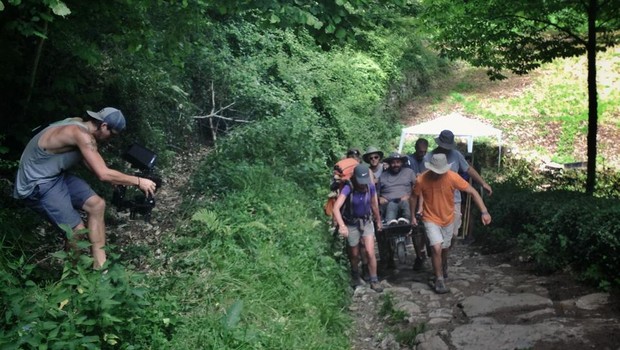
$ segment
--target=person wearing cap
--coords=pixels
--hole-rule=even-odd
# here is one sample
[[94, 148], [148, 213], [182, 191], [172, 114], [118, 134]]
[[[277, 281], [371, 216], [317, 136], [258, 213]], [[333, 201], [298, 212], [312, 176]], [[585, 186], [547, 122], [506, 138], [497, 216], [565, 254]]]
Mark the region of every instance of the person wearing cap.
[[[100, 268], [106, 262], [106, 254], [103, 248], [105, 244], [105, 225], [104, 221], [105, 201], [93, 191], [84, 180], [67, 172], [80, 161], [102, 181], [116, 185], [135, 186], [147, 194], [152, 195], [157, 185], [151, 180], [130, 175], [108, 168], [97, 148], [97, 142], [105, 141], [119, 134], [126, 126], [125, 118], [119, 109], [107, 107], [98, 112], [87, 111], [89, 118], [70, 118], [50, 124], [34, 136], [26, 146], [21, 157], [15, 183], [13, 196], [24, 201], [26, 205], [42, 215], [54, 225], [68, 224], [74, 231], [87, 228], [95, 268]], [[82, 221], [80, 213], [83, 209], [88, 214], [87, 225]], [[75, 247], [74, 242], [66, 242], [68, 247]]]
[[[473, 181], [481, 185], [489, 195], [492, 195], [492, 188], [470, 164], [466, 160], [462, 153], [456, 149], [456, 144], [454, 134], [449, 130], [443, 130], [435, 139], [438, 146], [425, 156], [425, 162], [429, 162], [434, 154], [445, 154], [447, 161], [451, 166], [451, 170], [459, 174], [466, 174], [470, 176]], [[456, 190], [454, 195], [455, 207], [454, 205], [455, 215], [455, 220], [453, 238], [455, 240], [457, 236], [462, 223], [462, 209], [461, 205], [462, 199], [460, 191]], [[444, 266], [447, 275], [447, 262]]]
[[347, 151], [346, 157], [348, 158], [352, 158], [356, 160], [357, 160], [358, 163], [362, 163], [360, 161], [361, 153], [359, 149], [355, 148], [349, 148]]
[[481, 220], [484, 225], [488, 225], [491, 221], [491, 217], [481, 197], [475, 189], [457, 173], [451, 170], [452, 165], [448, 162], [445, 154], [438, 153], [433, 155], [425, 165], [428, 170], [419, 176], [413, 194], [424, 199], [421, 206], [422, 216], [430, 246], [432, 247], [432, 262], [435, 279], [435, 291], [440, 294], [450, 292], [445, 285], [445, 279], [447, 275], [445, 268], [454, 232], [455, 218], [454, 199], [455, 191], [464, 191], [471, 195], [475, 203], [481, 211]]
[[377, 274], [377, 263], [374, 249], [375, 235], [375, 227], [371, 221], [374, 218], [377, 230], [381, 230], [382, 226], [375, 186], [371, 179], [369, 166], [365, 164], [360, 164], [355, 167], [350, 184], [345, 185], [339, 195], [334, 206], [334, 217], [337, 223], [339, 234], [347, 239], [349, 260], [351, 265], [351, 275], [355, 286], [361, 285], [359, 266], [360, 258], [360, 239], [366, 248], [365, 253], [367, 257], [371, 289], [381, 293], [383, 289], [379, 282]]
[[384, 153], [373, 146], [367, 147], [366, 153], [363, 154], [362, 158], [365, 162], [369, 164], [369, 169], [373, 172], [375, 184], [375, 186], [384, 169], [382, 159], [383, 159]]

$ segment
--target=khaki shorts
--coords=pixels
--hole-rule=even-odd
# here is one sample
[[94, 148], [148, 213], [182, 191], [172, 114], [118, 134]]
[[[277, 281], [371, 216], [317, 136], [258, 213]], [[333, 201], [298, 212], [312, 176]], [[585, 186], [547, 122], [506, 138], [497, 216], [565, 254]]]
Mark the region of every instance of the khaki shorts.
[[433, 246], [441, 243], [442, 249], [446, 249], [451, 246], [451, 242], [454, 232], [454, 222], [446, 226], [440, 226], [432, 222], [425, 221], [424, 224], [429, 242], [430, 246]]
[[352, 224], [354, 225], [346, 224], [349, 232], [347, 240], [350, 247], [356, 247], [360, 242], [361, 237], [374, 236], [374, 226], [371, 220], [360, 220], [359, 224]]

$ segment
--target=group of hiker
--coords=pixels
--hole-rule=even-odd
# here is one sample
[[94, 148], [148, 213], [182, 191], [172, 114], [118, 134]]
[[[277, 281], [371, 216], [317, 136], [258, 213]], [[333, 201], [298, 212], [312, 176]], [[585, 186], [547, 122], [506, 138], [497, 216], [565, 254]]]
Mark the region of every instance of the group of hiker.
[[[461, 192], [468, 194], [480, 210], [482, 223], [487, 226], [491, 221], [491, 217], [480, 195], [464, 177], [470, 178], [482, 186], [488, 194], [492, 195], [492, 189], [474, 168], [470, 166], [461, 152], [457, 150], [454, 135], [450, 130], [444, 130], [434, 139], [438, 147], [428, 152], [428, 140], [421, 138], [416, 141], [414, 154], [404, 155], [394, 151], [386, 159], [383, 152], [371, 146], [362, 155], [358, 149], [350, 149], [345, 158], [337, 163], [334, 169], [333, 194], [333, 208], [327, 212], [332, 215], [339, 235], [346, 238], [353, 286], [361, 285], [361, 277], [366, 271], [371, 289], [381, 293], [383, 289], [377, 274], [377, 261], [375, 251], [375, 232], [380, 237], [385, 227], [410, 225], [413, 245], [416, 255], [413, 270], [423, 270], [428, 253], [431, 258], [435, 292], [439, 294], [448, 293], [445, 281], [448, 277], [448, 252], [461, 226]], [[431, 251], [425, 251], [427, 244]], [[364, 262], [360, 271], [360, 261]]]

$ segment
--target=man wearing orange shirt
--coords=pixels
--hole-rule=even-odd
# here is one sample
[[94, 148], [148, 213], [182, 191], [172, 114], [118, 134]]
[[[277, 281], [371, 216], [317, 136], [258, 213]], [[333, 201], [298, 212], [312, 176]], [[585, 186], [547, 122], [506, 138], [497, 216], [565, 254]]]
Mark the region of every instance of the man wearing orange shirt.
[[433, 154], [429, 162], [424, 163], [428, 170], [418, 177], [414, 189], [414, 194], [421, 200], [422, 216], [426, 230], [428, 239], [433, 251], [432, 256], [433, 269], [436, 277], [435, 282], [435, 292], [439, 294], [448, 293], [449, 289], [445, 286], [443, 265], [446, 264], [454, 230], [454, 194], [455, 190], [465, 191], [471, 195], [481, 212], [481, 221], [485, 226], [491, 222], [491, 218], [481, 197], [475, 189], [459, 175], [455, 172], [450, 170], [451, 164], [447, 162], [445, 154]]

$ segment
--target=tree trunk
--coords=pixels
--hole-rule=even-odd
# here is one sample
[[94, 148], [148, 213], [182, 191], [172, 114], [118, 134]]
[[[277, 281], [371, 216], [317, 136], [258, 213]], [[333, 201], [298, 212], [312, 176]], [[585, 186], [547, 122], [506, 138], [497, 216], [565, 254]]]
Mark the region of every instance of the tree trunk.
[[598, 5], [596, 0], [590, 0], [588, 8], [588, 38], [587, 49], [588, 75], [587, 79], [588, 83], [588, 124], [587, 147], [587, 170], [586, 193], [593, 194], [596, 182], [596, 167], [597, 145], [597, 123], [598, 117], [597, 104], [596, 63], [596, 18]]

